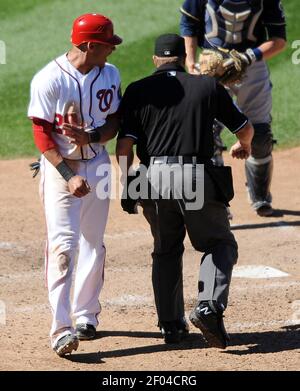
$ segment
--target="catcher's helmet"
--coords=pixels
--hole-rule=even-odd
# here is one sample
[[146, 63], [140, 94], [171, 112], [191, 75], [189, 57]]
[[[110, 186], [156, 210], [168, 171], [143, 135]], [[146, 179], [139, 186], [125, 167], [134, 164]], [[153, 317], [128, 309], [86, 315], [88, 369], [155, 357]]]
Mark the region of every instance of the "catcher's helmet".
[[113, 28], [113, 24], [111, 20], [104, 16], [99, 14], [94, 13], [92, 14], [86, 14], [82, 15], [75, 19], [72, 30], [71, 35], [71, 42], [77, 46], [83, 43], [90, 42], [95, 42], [104, 44], [117, 45], [122, 43], [122, 38], [114, 34]]

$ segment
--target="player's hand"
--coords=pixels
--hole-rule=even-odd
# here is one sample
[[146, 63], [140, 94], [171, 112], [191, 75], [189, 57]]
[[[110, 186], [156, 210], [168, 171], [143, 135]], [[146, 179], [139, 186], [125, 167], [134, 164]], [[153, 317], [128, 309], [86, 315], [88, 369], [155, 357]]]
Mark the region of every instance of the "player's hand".
[[75, 196], [79, 198], [80, 198], [88, 194], [91, 190], [91, 189], [86, 179], [78, 175], [74, 175], [68, 182], [68, 185], [70, 193]]
[[241, 144], [240, 141], [237, 141], [231, 148], [229, 153], [232, 157], [233, 158], [242, 159], [246, 159], [250, 156], [251, 152], [251, 145]]
[[190, 61], [186, 60], [186, 66], [188, 73], [193, 74], [199, 75], [200, 73], [199, 65], [194, 62], [195, 61]]
[[64, 123], [62, 126], [63, 131], [63, 135], [67, 136], [69, 139], [69, 143], [76, 144], [77, 146], [81, 146], [85, 145], [89, 143], [89, 137], [87, 132], [85, 132], [83, 127], [78, 126], [69, 124], [70, 123]]

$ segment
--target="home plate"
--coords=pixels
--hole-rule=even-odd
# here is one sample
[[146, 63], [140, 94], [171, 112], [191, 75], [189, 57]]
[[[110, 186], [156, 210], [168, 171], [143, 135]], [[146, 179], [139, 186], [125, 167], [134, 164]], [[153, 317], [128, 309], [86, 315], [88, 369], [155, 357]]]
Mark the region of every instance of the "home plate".
[[247, 266], [238, 266], [233, 269], [233, 277], [244, 278], [257, 278], [255, 279], [263, 278], [267, 278], [286, 277], [290, 275], [286, 273], [279, 270], [278, 269], [267, 266], [261, 265], [249, 265]]

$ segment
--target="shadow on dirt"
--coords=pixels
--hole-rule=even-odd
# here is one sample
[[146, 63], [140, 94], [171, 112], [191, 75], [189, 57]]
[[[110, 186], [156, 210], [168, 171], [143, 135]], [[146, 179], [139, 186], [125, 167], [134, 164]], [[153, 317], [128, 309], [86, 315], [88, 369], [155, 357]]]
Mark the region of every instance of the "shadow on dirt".
[[270, 228], [274, 228], [283, 227], [281, 228], [287, 227], [300, 226], [300, 221], [278, 221], [276, 222], [270, 222], [254, 224], [241, 224], [231, 225], [231, 230], [244, 230], [253, 229]]
[[300, 216], [300, 211], [291, 210], [281, 209], [274, 209], [274, 212], [272, 216], [270, 217], [281, 217], [285, 215], [298, 216]]
[[[243, 345], [243, 350], [233, 350], [223, 352], [229, 354], [242, 355], [272, 353], [300, 349], [300, 324], [298, 325], [285, 326], [277, 331], [270, 331], [246, 333], [241, 333], [231, 334], [230, 346]], [[245, 345], [247, 348], [245, 351]]]
[[[230, 334], [230, 345], [227, 351], [220, 350], [220, 353], [227, 354], [241, 355], [256, 354], [273, 353], [298, 349], [300, 348], [300, 340], [299, 336], [300, 330], [300, 325], [296, 325], [283, 327], [277, 331], [271, 331], [244, 333], [234, 333]], [[107, 351], [104, 352], [75, 354], [66, 357], [69, 361], [91, 364], [99, 364], [104, 363], [107, 358], [134, 356], [144, 354], [149, 354], [167, 351], [179, 351], [201, 349], [208, 349], [208, 348], [200, 333], [191, 333], [185, 340], [178, 344], [171, 345], [167, 345], [163, 342], [159, 344]], [[124, 337], [152, 339], [161, 339], [160, 333], [151, 332], [115, 331], [102, 331], [97, 333], [97, 339], [109, 337]], [[232, 350], [234, 346], [243, 346], [243, 348]]]
[[115, 331], [102, 331], [97, 333], [96, 339], [115, 336], [118, 337], [125, 337], [151, 339], [159, 339], [161, 343], [153, 345], [136, 347], [125, 349], [120, 349], [109, 351], [94, 353], [73, 354], [65, 358], [73, 362], [88, 363], [88, 364], [105, 363], [104, 359], [108, 358], [132, 356], [162, 352], [167, 351], [176, 351], [196, 349], [202, 349], [206, 348], [205, 342], [200, 334], [192, 333], [183, 341], [181, 343], [170, 345], [163, 343], [160, 333], [151, 332]]

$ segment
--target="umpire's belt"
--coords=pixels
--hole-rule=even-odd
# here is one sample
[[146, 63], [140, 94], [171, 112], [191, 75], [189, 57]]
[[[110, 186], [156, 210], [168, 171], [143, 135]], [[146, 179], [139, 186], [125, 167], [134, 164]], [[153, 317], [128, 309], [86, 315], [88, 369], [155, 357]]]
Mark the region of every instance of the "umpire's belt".
[[150, 164], [203, 164], [211, 162], [210, 159], [205, 159], [195, 156], [160, 156], [158, 157], [151, 157], [150, 160]]

